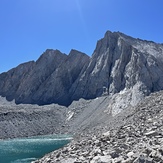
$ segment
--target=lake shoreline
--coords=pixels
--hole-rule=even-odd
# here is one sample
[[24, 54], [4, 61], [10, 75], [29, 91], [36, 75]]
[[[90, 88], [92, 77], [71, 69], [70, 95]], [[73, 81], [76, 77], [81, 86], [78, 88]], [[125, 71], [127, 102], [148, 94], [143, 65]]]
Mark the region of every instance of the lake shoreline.
[[9, 162], [16, 163], [22, 162], [25, 163], [30, 163], [30, 162], [38, 159], [51, 152], [63, 147], [64, 146], [72, 141], [73, 137], [69, 135], [46, 135], [42, 136], [34, 136], [26, 138], [17, 138], [5, 140], [0, 141], [0, 153], [1, 163], [11, 163]]

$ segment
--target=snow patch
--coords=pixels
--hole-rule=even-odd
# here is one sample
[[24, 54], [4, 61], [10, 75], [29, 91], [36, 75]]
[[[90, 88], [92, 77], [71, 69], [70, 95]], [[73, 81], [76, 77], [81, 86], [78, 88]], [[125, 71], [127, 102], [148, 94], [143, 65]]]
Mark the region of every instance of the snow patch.
[[74, 113], [73, 111], [68, 111], [67, 116], [66, 122], [67, 121], [68, 121], [73, 117]]

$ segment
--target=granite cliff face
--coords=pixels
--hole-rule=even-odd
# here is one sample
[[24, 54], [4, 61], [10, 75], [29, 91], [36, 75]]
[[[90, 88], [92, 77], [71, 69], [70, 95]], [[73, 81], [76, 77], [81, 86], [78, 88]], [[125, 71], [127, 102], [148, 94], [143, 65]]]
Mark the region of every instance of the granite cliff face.
[[0, 75], [0, 94], [10, 100], [16, 99], [15, 100], [16, 103], [26, 103], [37, 104], [41, 105], [44, 104], [57, 103], [63, 105], [67, 105], [71, 103], [71, 98], [69, 94], [69, 90], [74, 82], [78, 77], [82, 70], [88, 65], [89, 61], [89, 57], [83, 53], [79, 52], [75, 50], [71, 50], [70, 54], [68, 56], [64, 54], [57, 50], [46, 50], [36, 62], [31, 62], [23, 64], [7, 72]]
[[108, 94], [113, 94], [118, 93], [123, 90], [130, 90], [130, 96], [132, 105], [138, 102], [142, 97], [150, 94], [151, 92], [161, 90], [163, 87], [163, 69], [162, 65], [163, 61], [163, 45], [152, 42], [144, 41], [139, 39], [135, 39], [118, 32], [116, 33], [112, 33], [108, 31], [103, 39], [99, 40], [90, 62], [86, 70], [79, 78], [76, 82], [78, 85], [74, 94], [74, 98], [82, 95], [83, 98], [90, 98], [102, 95], [102, 90], [103, 86], [108, 87]]
[[152, 92], [158, 91], [163, 89], [163, 44], [159, 44], [152, 42], [133, 38], [119, 32], [113, 32], [107, 31], [103, 39], [99, 40], [95, 50], [91, 58], [85, 54], [75, 50], [72, 50], [69, 55], [64, 54], [57, 50], [48, 50], [35, 62], [29, 62], [21, 65], [5, 73], [0, 74], [0, 95], [4, 96], [9, 100], [15, 99], [16, 103], [46, 104], [55, 103], [68, 106], [73, 100], [77, 100], [81, 98], [92, 99], [102, 95], [104, 86], [108, 90], [108, 94], [116, 96], [117, 93], [125, 94], [129, 104], [134, 105], [141, 100], [144, 96], [148, 95]]

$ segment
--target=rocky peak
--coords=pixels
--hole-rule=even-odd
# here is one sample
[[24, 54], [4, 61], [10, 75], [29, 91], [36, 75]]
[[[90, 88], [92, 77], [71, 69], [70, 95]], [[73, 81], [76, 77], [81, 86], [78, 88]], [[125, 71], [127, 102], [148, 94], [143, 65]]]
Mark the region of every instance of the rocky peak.
[[[44, 52], [28, 72], [23, 69], [22, 71], [23, 80], [19, 75], [15, 76], [14, 80], [17, 85], [15, 89], [11, 91], [11, 84], [9, 72], [0, 75], [1, 81], [0, 80], [1, 95], [8, 96], [8, 92], [13, 92], [12, 98], [18, 103], [33, 103], [42, 104], [53, 103], [53, 102], [66, 105], [70, 104], [73, 100], [77, 100], [81, 98], [90, 99], [100, 96], [107, 93], [111, 96], [122, 91], [129, 91], [129, 101], [134, 101], [131, 103], [136, 103], [143, 97], [155, 91], [162, 90], [163, 88], [163, 45], [149, 41], [145, 41], [140, 39], [136, 39], [119, 32], [113, 32], [107, 31], [102, 39], [98, 41], [94, 52], [91, 58], [85, 54], [76, 50], [72, 49], [68, 55], [62, 53], [58, 50], [49, 49]], [[15, 68], [14, 73], [15, 73], [21, 70], [16, 69]], [[4, 80], [6, 84], [4, 88]], [[63, 104], [65, 100], [67, 104]], [[104, 92], [104, 86], [106, 92]], [[24, 74], [29, 74], [24, 76]]]
[[[67, 57], [67, 55], [62, 53], [58, 50], [47, 49], [39, 58], [36, 62], [36, 64], [40, 64], [44, 63], [44, 64], [59, 63], [59, 60], [62, 60], [63, 57], [63, 59]], [[57, 62], [56, 61], [57, 59]]]
[[93, 56], [96, 55], [100, 55], [98, 54], [105, 53], [107, 51], [108, 47], [110, 48], [114, 48], [114, 47], [117, 43], [118, 35], [115, 33], [113, 33], [109, 31], [107, 31], [104, 36], [104, 38], [100, 39], [97, 43], [96, 48], [94, 52]]
[[79, 98], [79, 96], [85, 98], [94, 98], [103, 94], [103, 87], [106, 87], [109, 95], [114, 95], [112, 94], [118, 93], [123, 90], [131, 90], [131, 100], [134, 104], [136, 103], [145, 96], [150, 94], [151, 92], [161, 90], [163, 89], [163, 84], [159, 81], [163, 81], [162, 75], [163, 73], [163, 68], [161, 65], [163, 64], [163, 60], [161, 56], [163, 55], [162, 50], [162, 45], [154, 43], [150, 41], [144, 41], [139, 39], [135, 39], [119, 32], [113, 32], [107, 31], [105, 35], [102, 39], [97, 42], [97, 45], [89, 64], [86, 70], [79, 78], [78, 83], [78, 87], [74, 92], [73, 98]]
[[[80, 67], [79, 63], [80, 65], [80, 62], [84, 62], [84, 64], [88, 62], [89, 62], [90, 58], [89, 56], [84, 53], [81, 52], [76, 50], [72, 49], [69, 54], [67, 60], [68, 60], [74, 64], [78, 64], [79, 68]], [[70, 65], [69, 65], [70, 67], [72, 66]]]
[[84, 53], [74, 49], [71, 49], [70, 54], [69, 52], [69, 56], [76, 56], [81, 55], [79, 56], [83, 55], [88, 57], [89, 58], [89, 56], [86, 56], [88, 55]]

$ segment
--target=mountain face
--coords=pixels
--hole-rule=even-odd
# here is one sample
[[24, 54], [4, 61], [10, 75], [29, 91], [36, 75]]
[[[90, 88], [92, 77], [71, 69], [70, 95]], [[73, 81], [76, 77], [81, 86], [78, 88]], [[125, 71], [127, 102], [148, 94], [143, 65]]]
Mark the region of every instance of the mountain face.
[[4, 73], [0, 74], [0, 94], [10, 100], [15, 99], [15, 103], [27, 103], [43, 105], [44, 104], [56, 103], [68, 106], [73, 100], [77, 100], [81, 98], [90, 99], [103, 95], [103, 87], [106, 87], [110, 96], [115, 96], [118, 92], [127, 94], [128, 99], [133, 106], [136, 103], [142, 98], [152, 92], [158, 91], [163, 89], [163, 44], [159, 44], [152, 42], [133, 38], [122, 33], [118, 32], [113, 32], [107, 31], [104, 37], [96, 43], [97, 45], [91, 58], [85, 54], [72, 49], [69, 55], [64, 54], [57, 50], [46, 50], [36, 62], [30, 62], [19, 65], [19, 66]]
[[46, 50], [36, 62], [31, 62], [23, 64], [7, 72], [0, 75], [0, 89], [1, 87], [0, 94], [5, 97], [9, 100], [13, 100], [14, 98], [16, 103], [27, 103], [43, 105], [42, 104], [58, 103], [62, 105], [68, 105], [71, 101], [69, 94], [69, 90], [74, 82], [78, 77], [82, 70], [88, 65], [89, 61], [89, 57], [83, 53], [73, 50], [72, 49], [68, 56], [64, 54], [57, 50]]

